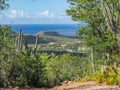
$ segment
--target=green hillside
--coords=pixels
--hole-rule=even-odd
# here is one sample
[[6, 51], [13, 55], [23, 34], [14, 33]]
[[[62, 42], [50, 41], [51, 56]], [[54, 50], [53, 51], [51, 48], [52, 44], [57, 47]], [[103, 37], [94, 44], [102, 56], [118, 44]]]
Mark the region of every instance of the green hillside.
[[[40, 32], [35, 35], [24, 35], [24, 42], [28, 41], [27, 42], [29, 46], [34, 46], [36, 42], [36, 36], [38, 36], [37, 45], [38, 43], [38, 51], [57, 51], [61, 52], [60, 51], [70, 52], [74, 53], [72, 52], [79, 53], [88, 51], [88, 48], [84, 46], [84, 42], [83, 42], [82, 38], [67, 36], [61, 35], [57, 32], [49, 31], [50, 32], [46, 31], [48, 32]], [[82, 50], [83, 49], [85, 50]]]
[[27, 35], [28, 34], [24, 35], [24, 41], [27, 41], [29, 45], [30, 44], [35, 44], [36, 39], [36, 35], [38, 35], [39, 39], [38, 40], [38, 44], [48, 44], [52, 42], [59, 44], [72, 43], [81, 41], [81, 39], [77, 37], [73, 37], [61, 35], [57, 32], [50, 31], [46, 32], [40, 32], [35, 35], [31, 34]]

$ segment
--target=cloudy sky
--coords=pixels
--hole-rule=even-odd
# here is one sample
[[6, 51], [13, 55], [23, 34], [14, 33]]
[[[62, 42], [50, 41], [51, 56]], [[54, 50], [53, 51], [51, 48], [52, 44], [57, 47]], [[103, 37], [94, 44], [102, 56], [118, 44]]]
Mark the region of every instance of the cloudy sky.
[[3, 24], [9, 24], [13, 22], [15, 24], [51, 24], [55, 23], [53, 24], [66, 23], [64, 24], [71, 23], [75, 23], [77, 22], [73, 22], [70, 17], [66, 16], [65, 10], [69, 8], [69, 3], [68, 5], [67, 0], [9, 0], [10, 8], [6, 10], [2, 11], [0, 11], [0, 23]]

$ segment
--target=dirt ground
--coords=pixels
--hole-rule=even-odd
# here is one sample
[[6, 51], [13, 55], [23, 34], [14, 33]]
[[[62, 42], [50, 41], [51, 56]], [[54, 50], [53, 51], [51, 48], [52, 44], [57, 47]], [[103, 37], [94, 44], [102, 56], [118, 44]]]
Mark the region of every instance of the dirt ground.
[[79, 83], [70, 81], [69, 82], [65, 81], [67, 82], [63, 82], [60, 86], [56, 86], [53, 88], [48, 89], [46, 88], [38, 88], [24, 89], [20, 89], [19, 87], [13, 88], [9, 89], [11, 88], [6, 89], [8, 88], [5, 89], [1, 88], [0, 90], [120, 90], [120, 88], [118, 86], [114, 85], [107, 85], [101, 84], [91, 81]]

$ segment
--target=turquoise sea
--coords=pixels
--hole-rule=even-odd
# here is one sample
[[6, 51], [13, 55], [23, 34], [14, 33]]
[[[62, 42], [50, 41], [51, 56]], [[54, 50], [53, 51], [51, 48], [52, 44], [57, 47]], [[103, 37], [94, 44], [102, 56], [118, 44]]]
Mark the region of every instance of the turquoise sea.
[[16, 24], [12, 25], [12, 30], [16, 32], [19, 32], [20, 28], [21, 28], [24, 34], [35, 34], [41, 31], [54, 31], [58, 32], [62, 35], [71, 36], [75, 36], [78, 30], [78, 28], [83, 26], [84, 25], [72, 24]]

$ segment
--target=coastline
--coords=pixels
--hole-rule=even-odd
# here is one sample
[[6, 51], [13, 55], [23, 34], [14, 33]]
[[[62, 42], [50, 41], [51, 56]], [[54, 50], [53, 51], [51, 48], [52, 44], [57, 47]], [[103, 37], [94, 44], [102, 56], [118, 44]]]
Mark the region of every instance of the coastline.
[[41, 31], [54, 31], [58, 32], [62, 35], [69, 36], [75, 36], [79, 27], [77, 24], [14, 24], [12, 25], [11, 26], [12, 30], [17, 33], [17, 31], [18, 33], [21, 28], [24, 34], [35, 34]]

